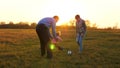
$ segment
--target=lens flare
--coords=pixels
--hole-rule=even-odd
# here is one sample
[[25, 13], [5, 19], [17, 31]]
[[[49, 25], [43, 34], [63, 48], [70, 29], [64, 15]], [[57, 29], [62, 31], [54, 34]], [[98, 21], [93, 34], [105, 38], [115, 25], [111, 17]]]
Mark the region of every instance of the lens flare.
[[50, 48], [51, 50], [55, 49], [55, 45], [54, 44], [50, 44]]

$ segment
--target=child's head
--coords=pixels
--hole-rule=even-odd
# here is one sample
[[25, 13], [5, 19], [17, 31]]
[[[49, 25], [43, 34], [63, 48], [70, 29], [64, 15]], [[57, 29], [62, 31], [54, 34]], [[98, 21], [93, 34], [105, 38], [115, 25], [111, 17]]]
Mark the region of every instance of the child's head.
[[61, 31], [59, 31], [55, 34], [58, 36], [61, 36]]

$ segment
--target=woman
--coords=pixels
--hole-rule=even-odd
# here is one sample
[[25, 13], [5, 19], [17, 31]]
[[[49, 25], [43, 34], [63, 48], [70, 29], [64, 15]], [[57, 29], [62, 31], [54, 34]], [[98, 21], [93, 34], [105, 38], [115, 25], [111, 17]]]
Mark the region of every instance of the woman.
[[79, 53], [82, 53], [83, 48], [82, 41], [84, 36], [86, 32], [86, 25], [84, 20], [79, 17], [81, 16], [77, 15], [75, 16], [76, 22], [76, 40], [79, 46]]

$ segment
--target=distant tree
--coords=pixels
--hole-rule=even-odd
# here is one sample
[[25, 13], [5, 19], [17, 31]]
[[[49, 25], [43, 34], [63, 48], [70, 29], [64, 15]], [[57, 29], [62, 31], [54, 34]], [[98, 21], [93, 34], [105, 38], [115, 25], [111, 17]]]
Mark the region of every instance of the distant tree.
[[29, 26], [28, 22], [20, 22], [16, 24], [16, 27], [19, 28], [23, 28], [23, 29], [27, 28], [27, 29], [31, 27]]
[[0, 22], [0, 25], [5, 25], [7, 23], [3, 22]]
[[73, 19], [72, 18], [69, 22], [70, 26], [75, 26], [75, 20]]
[[97, 29], [97, 24], [95, 22], [92, 26], [92, 28]]
[[31, 23], [30, 27], [31, 26], [33, 28], [35, 28], [37, 24], [35, 22]]
[[13, 25], [15, 24], [11, 21], [10, 20], [9, 25]]
[[91, 26], [90, 20], [85, 20], [87, 27], [91, 28], [89, 27], [91, 27], [90, 24]]
[[115, 26], [113, 26], [113, 29], [117, 29], [118, 27], [118, 23], [115, 23]]
[[29, 25], [28, 22], [19, 22], [18, 25]]
[[112, 27], [108, 27], [105, 29], [110, 30], [112, 29]]

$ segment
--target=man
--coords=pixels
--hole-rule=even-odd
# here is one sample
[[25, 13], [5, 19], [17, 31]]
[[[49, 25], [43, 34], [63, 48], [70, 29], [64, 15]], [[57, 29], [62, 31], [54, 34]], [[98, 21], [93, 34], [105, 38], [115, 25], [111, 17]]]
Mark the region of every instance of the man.
[[81, 16], [77, 15], [75, 16], [76, 22], [76, 40], [79, 46], [79, 53], [82, 53], [83, 48], [82, 43], [83, 38], [86, 32], [86, 25], [84, 20], [79, 17]]
[[[47, 58], [51, 59], [53, 57], [52, 52], [50, 48], [50, 40], [53, 39], [57, 40], [56, 31], [56, 24], [59, 19], [59, 17], [57, 16], [53, 16], [55, 17], [48, 17], [41, 19], [38, 23], [36, 27], [36, 31], [40, 41], [41, 49], [41, 56], [44, 56], [47, 50]], [[52, 28], [52, 36], [50, 33], [50, 28]]]

